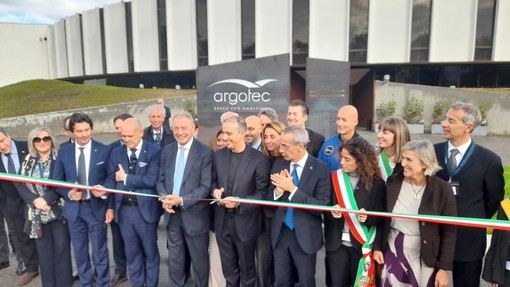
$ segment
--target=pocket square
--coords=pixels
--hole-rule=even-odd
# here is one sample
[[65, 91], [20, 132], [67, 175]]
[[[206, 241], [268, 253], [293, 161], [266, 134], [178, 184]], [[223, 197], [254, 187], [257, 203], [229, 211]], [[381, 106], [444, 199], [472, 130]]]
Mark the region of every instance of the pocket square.
[[147, 162], [140, 162], [138, 163], [139, 167], [143, 167], [147, 165]]
[[103, 161], [96, 163], [96, 165], [100, 165], [104, 164], [104, 161]]

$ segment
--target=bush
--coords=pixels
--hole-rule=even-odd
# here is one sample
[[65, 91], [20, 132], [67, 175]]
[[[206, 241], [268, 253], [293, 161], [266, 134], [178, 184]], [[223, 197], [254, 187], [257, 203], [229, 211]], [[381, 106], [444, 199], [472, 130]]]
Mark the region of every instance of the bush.
[[440, 99], [434, 103], [433, 117], [432, 124], [440, 124], [445, 115], [446, 112], [449, 107], [452, 103], [452, 100]]
[[424, 105], [423, 101], [418, 99], [412, 96], [408, 98], [408, 100], [404, 114], [402, 117], [408, 124], [423, 124], [423, 113]]
[[376, 109], [376, 122], [380, 122], [383, 119], [387, 117], [393, 116], [395, 113], [396, 108], [396, 104], [397, 104], [395, 100], [391, 100], [391, 101], [379, 104], [377, 108]]

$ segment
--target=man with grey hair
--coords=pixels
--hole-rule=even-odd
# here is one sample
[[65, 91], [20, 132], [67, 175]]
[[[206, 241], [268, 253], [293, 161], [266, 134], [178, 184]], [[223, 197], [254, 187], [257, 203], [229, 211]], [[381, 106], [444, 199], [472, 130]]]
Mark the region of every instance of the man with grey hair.
[[161, 148], [175, 141], [174, 137], [171, 131], [163, 125], [165, 118], [166, 113], [164, 107], [161, 105], [157, 104], [149, 107], [147, 111], [149, 119], [151, 125], [144, 130], [143, 139], [148, 142], [153, 143], [160, 146]]
[[218, 199], [219, 203], [215, 208], [214, 227], [219, 248], [222, 268], [228, 286], [256, 286], [255, 249], [258, 236], [260, 232], [260, 226], [262, 211], [260, 206], [248, 204], [242, 205], [232, 200], [237, 197], [253, 199], [265, 199], [268, 185], [270, 164], [268, 159], [261, 153], [245, 144], [245, 136], [247, 128], [244, 119], [238, 116], [232, 116], [224, 121], [222, 129], [227, 139], [226, 147], [217, 151], [214, 156], [214, 168], [212, 189], [214, 198]]
[[263, 128], [268, 124], [275, 121], [278, 121], [278, 116], [276, 112], [273, 108], [268, 107], [263, 109], [258, 113], [258, 117], [259, 117], [261, 121], [262, 127]]
[[[208, 141], [208, 144], [207, 144], [213, 151], [217, 150], [217, 137], [215, 133]], [[224, 112], [220, 117], [220, 121], [222, 125], [227, 118], [234, 116], [240, 116], [236, 113], [231, 111], [226, 111], [228, 112]]]
[[[456, 199], [458, 216], [491, 219], [504, 195], [504, 180], [502, 163], [500, 157], [493, 152], [473, 142], [470, 133], [481, 123], [481, 116], [479, 110], [471, 104], [463, 103], [454, 103], [449, 108], [441, 124], [443, 131], [443, 137], [448, 141], [434, 145], [436, 156], [443, 169], [436, 175], [451, 183]], [[482, 263], [486, 247], [486, 229], [463, 227], [459, 226], [457, 230], [457, 236], [453, 269], [453, 280], [454, 286], [479, 286]]]
[[[327, 165], [309, 154], [306, 149], [309, 137], [305, 127], [291, 126], [282, 131], [280, 138], [280, 152], [284, 159], [277, 159], [271, 171], [271, 184], [268, 190], [267, 199], [284, 202], [303, 203], [317, 205], [327, 205], [330, 201], [330, 173]], [[321, 212], [279, 207], [275, 212], [272, 223], [271, 238], [274, 254], [275, 278], [275, 286], [292, 286], [293, 280], [290, 266], [295, 265], [299, 278], [299, 285], [304, 286], [315, 286], [316, 253], [323, 245]]]

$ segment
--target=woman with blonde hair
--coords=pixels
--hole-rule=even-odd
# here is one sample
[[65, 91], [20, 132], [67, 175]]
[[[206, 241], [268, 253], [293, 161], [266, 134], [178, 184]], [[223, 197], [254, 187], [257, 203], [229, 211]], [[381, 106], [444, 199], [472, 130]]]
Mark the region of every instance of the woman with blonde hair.
[[279, 149], [280, 147], [279, 139], [282, 132], [286, 127], [282, 122], [273, 121], [273, 122], [266, 124], [262, 131], [262, 138], [263, 142], [262, 147], [262, 153], [268, 157], [272, 164], [275, 159], [281, 157]]
[[[448, 286], [448, 269], [452, 271], [456, 238], [456, 226], [444, 224], [425, 222], [413, 220], [393, 218], [385, 221], [384, 227], [379, 229], [374, 247], [374, 258], [376, 262], [384, 266], [381, 278], [381, 286]], [[436, 159], [434, 148], [431, 142], [427, 140], [412, 140], [402, 147], [402, 163], [403, 171], [394, 174], [387, 179], [387, 211], [394, 213], [457, 216], [456, 201], [451, 187], [449, 183], [434, 175], [441, 168]]]
[[[69, 234], [66, 222], [62, 216], [63, 201], [55, 190], [51, 187], [46, 185], [25, 183], [17, 185], [18, 192], [28, 206], [27, 226], [26, 230], [30, 237], [35, 239], [38, 253], [42, 286], [67, 287], [73, 285]], [[45, 179], [51, 179], [59, 145], [55, 138], [47, 127], [39, 127], [30, 132], [28, 138], [28, 148], [29, 152], [21, 166], [21, 175]]]

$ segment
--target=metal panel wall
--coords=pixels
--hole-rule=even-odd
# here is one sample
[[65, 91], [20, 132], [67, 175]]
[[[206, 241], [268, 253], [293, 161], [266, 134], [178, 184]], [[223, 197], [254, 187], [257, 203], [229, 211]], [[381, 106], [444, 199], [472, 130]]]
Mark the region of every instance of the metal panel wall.
[[108, 74], [121, 73], [128, 73], [128, 65], [127, 46], [125, 4], [121, 2], [104, 7], [104, 24], [106, 68]]
[[208, 0], [207, 3], [208, 14], [207, 12], [208, 26], [208, 47], [209, 65], [238, 61], [242, 59], [241, 14], [241, 0]]
[[65, 20], [61, 20], [53, 26], [54, 28], [54, 36], [55, 58], [55, 65], [56, 69], [55, 78], [65, 78], [69, 76], [68, 70], [67, 57], [66, 39], [65, 24]]
[[309, 48], [309, 57], [314, 58], [327, 59], [341, 61], [348, 61], [349, 37], [349, 8], [350, 10], [349, 0], [324, 0], [322, 1], [310, 1]]
[[65, 19], [65, 30], [66, 38], [68, 67], [69, 77], [83, 76], [84, 72], [83, 65], [83, 61], [81, 24], [80, 15], [76, 14]]
[[159, 48], [158, 29], [157, 4], [157, 0], [132, 0], [131, 4], [132, 12], [133, 42], [134, 72], [160, 71]]
[[410, 62], [410, 49], [412, 1], [406, 0], [395, 0], [389, 1], [371, 0], [369, 6], [369, 23], [367, 61], [369, 63], [385, 63], [389, 62], [396, 63]]
[[83, 46], [85, 74], [88, 75], [104, 74], [103, 67], [102, 40], [101, 37], [100, 9], [96, 8], [94, 9], [83, 12], [82, 16]]
[[292, 53], [292, 0], [279, 0], [277, 1], [256, 1], [255, 5], [256, 45], [256, 58], [287, 53]]
[[197, 66], [197, 41], [196, 18], [196, 8], [195, 1], [170, 0], [166, 0], [167, 41], [168, 67], [169, 70], [194, 70]]
[[473, 61], [474, 57], [475, 38], [476, 26], [477, 0], [443, 0], [432, 2], [430, 45], [429, 62], [456, 62]]
[[495, 16], [494, 37], [492, 61], [510, 61], [510, 35], [509, 31], [510, 23], [510, 1], [497, 1], [496, 12]]

